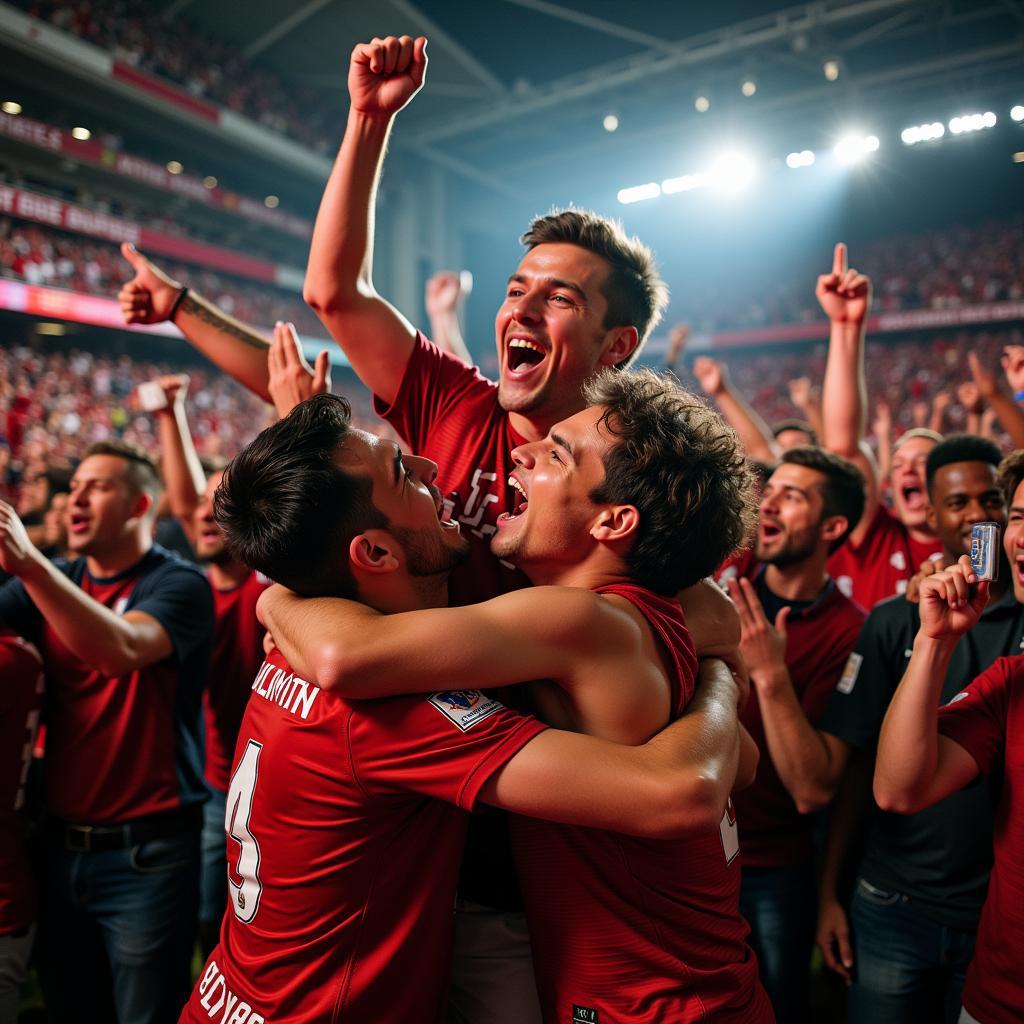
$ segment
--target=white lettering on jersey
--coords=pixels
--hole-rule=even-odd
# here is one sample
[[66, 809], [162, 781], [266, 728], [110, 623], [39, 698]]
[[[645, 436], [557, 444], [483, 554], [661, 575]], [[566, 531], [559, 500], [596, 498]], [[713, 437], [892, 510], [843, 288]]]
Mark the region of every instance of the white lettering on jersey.
[[504, 706], [501, 703], [488, 697], [476, 690], [454, 690], [431, 693], [427, 701], [438, 710], [461, 731], [465, 732]]
[[228, 989], [226, 982], [215, 961], [211, 960], [199, 982], [198, 989], [201, 996], [200, 1005], [207, 1011], [209, 1018], [220, 1024], [267, 1024], [266, 1018], [253, 1010], [251, 1006]]
[[894, 568], [900, 571], [905, 571], [907, 568], [907, 562], [903, 551], [898, 550], [893, 552], [890, 558], [890, 565]]
[[499, 499], [498, 495], [491, 493], [482, 493], [482, 483], [490, 484], [497, 480], [497, 475], [492, 472], [485, 472], [479, 469], [474, 471], [471, 483], [471, 491], [464, 508], [463, 512], [459, 517], [459, 521], [473, 529], [477, 536], [482, 538], [493, 534], [497, 528], [492, 524], [481, 524], [486, 505], [497, 503]]
[[947, 707], [966, 699], [970, 696], [970, 692], [965, 690], [960, 692], [948, 701]]
[[835, 583], [842, 594], [848, 598], [852, 598], [853, 594], [853, 582], [852, 577], [843, 575], [835, 578]]
[[863, 660], [863, 656], [856, 652], [851, 652], [849, 656], [839, 681], [836, 686], [837, 691], [844, 694], [848, 694], [852, 692], [855, 686]]
[[259, 671], [252, 686], [254, 692], [293, 714], [298, 713], [304, 721], [308, 718], [320, 689], [291, 673], [284, 670], [266, 661]]

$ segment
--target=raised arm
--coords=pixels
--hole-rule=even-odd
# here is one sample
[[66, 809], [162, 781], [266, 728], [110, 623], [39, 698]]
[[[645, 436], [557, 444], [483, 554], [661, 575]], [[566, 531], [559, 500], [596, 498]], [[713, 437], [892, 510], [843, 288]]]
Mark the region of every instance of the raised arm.
[[161, 377], [159, 383], [163, 389], [167, 403], [164, 408], [155, 411], [161, 448], [161, 470], [172, 515], [178, 520], [190, 541], [194, 540], [194, 514], [206, 487], [206, 477], [195, 448], [188, 422], [185, 404], [189, 382], [188, 374], [180, 374]]
[[[609, 602], [589, 591], [558, 587], [536, 587], [514, 592], [480, 604], [384, 615], [358, 603], [334, 598], [301, 598], [277, 585], [264, 592], [258, 603], [258, 615], [293, 668], [308, 680], [353, 700], [469, 685], [486, 688], [543, 678], [567, 684], [580, 673], [581, 660], [624, 658], [641, 651], [639, 628]], [[529, 643], [523, 643], [523, 629], [529, 629]]]
[[737, 710], [739, 690], [727, 666], [718, 660], [702, 662], [697, 693], [680, 718], [642, 746], [621, 745], [576, 733], [549, 729], [532, 740], [482, 787], [482, 801], [529, 816], [650, 837], [672, 837], [719, 826], [736, 778], [740, 749]]
[[380, 38], [353, 48], [348, 80], [351, 103], [344, 138], [325, 190], [315, 224], [303, 294], [347, 356], [362, 383], [388, 403], [395, 399], [416, 335], [410, 323], [375, 291], [372, 275], [375, 199], [384, 153], [394, 117], [422, 87], [427, 63], [425, 38]]
[[879, 498], [879, 482], [877, 468], [864, 440], [867, 402], [864, 356], [866, 321], [870, 306], [871, 288], [869, 279], [846, 266], [846, 245], [838, 242], [835, 247], [832, 272], [817, 277], [816, 296], [830, 323], [829, 345], [822, 394], [823, 424], [822, 446], [852, 461], [864, 472], [867, 485], [865, 513], [857, 527], [851, 534], [850, 541], [856, 546], [870, 527]]
[[[995, 375], [984, 367], [976, 353], [972, 351], [967, 354], [973, 381], [981, 398], [994, 412], [1016, 448], [1024, 448], [1024, 411], [1014, 398], [1007, 394], [1000, 385]], [[1008, 361], [1004, 355], [1004, 364]]]
[[449, 271], [442, 271], [433, 275], [427, 282], [425, 289], [425, 304], [431, 328], [431, 338], [437, 346], [455, 356], [468, 365], [472, 365], [473, 361], [463, 337], [459, 320], [459, 310], [468, 292], [463, 283], [465, 277], [471, 289], [471, 275], [464, 271], [460, 274]]
[[267, 385], [268, 372], [267, 361], [268, 341], [255, 330], [218, 309], [214, 304], [170, 277], [128, 243], [122, 243], [121, 253], [135, 271], [135, 276], [121, 288], [118, 297], [126, 324], [150, 324], [172, 321], [190, 343], [220, 368], [265, 400], [270, 401]]
[[733, 387], [729, 379], [726, 366], [706, 355], [694, 359], [693, 372], [705, 393], [714, 399], [722, 415], [737, 432], [749, 459], [773, 463], [779, 455], [769, 428], [740, 392]]
[[273, 341], [268, 354], [269, 379], [268, 389], [278, 417], [283, 418], [289, 414], [294, 407], [312, 396], [330, 391], [331, 381], [329, 353], [325, 350], [317, 354], [314, 368], [310, 367], [301, 348], [301, 344], [293, 324], [278, 322], [274, 328]]
[[879, 741], [874, 780], [874, 796], [881, 809], [909, 815], [934, 804], [971, 782], [978, 775], [978, 766], [973, 757], [955, 741], [938, 733], [938, 710], [941, 691], [952, 653], [960, 637], [975, 625], [988, 600], [988, 583], [977, 583], [966, 555], [956, 564], [923, 580], [920, 591], [921, 626], [914, 642], [913, 653], [885, 717]]

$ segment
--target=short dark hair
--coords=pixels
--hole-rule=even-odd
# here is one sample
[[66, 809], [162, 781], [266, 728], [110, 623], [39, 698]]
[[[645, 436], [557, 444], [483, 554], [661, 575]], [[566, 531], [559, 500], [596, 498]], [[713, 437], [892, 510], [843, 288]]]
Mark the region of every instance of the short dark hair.
[[1008, 508], [1012, 503], [1013, 498], [1024, 477], [1024, 449], [1019, 449], [1004, 457], [998, 467], [998, 483], [1003, 493]]
[[866, 498], [866, 483], [863, 473], [851, 462], [831, 452], [816, 446], [797, 446], [782, 454], [781, 463], [802, 466], [821, 473], [826, 479], [821, 487], [824, 516], [844, 516], [847, 521], [847, 530], [829, 545], [830, 554], [839, 548], [861, 520], [864, 513]]
[[633, 362], [653, 328], [657, 325], [668, 300], [668, 289], [658, 272], [652, 251], [637, 238], [626, 234], [621, 223], [586, 210], [566, 209], [535, 218], [521, 238], [522, 244], [530, 250], [543, 243], [567, 243], [581, 247], [605, 259], [612, 266], [602, 291], [608, 306], [604, 327], [635, 326], [640, 341], [631, 355], [616, 366], [623, 368]]
[[155, 461], [140, 447], [129, 442], [117, 440], [104, 440], [93, 443], [86, 451], [82, 459], [95, 455], [106, 455], [121, 458], [127, 463], [125, 477], [136, 492], [148, 494], [154, 498], [159, 495], [161, 488], [161, 476]]
[[673, 377], [646, 370], [623, 372], [608, 369], [599, 373], [584, 388], [588, 403], [607, 407], [601, 422], [617, 440], [604, 457], [605, 481], [590, 494], [594, 502], [632, 504], [641, 516], [636, 538], [626, 558], [629, 575], [636, 582], [660, 594], [674, 594], [708, 575], [745, 542], [756, 519], [755, 483], [736, 433], [700, 399], [682, 388]]
[[926, 488], [931, 499], [934, 479], [939, 469], [954, 463], [965, 462], [982, 462], [998, 468], [1002, 459], [1002, 453], [994, 442], [978, 435], [966, 434], [954, 434], [946, 437], [929, 452], [926, 461]]
[[805, 435], [808, 440], [808, 445], [815, 446], [819, 445], [820, 441], [816, 432], [808, 422], [797, 419], [786, 419], [775, 424], [772, 428], [772, 434], [773, 438], [778, 438], [780, 434], [788, 430], [797, 431]]
[[228, 464], [214, 497], [214, 514], [231, 552], [242, 562], [302, 595], [356, 597], [355, 584], [348, 570], [347, 547], [352, 538], [367, 529], [387, 526], [387, 518], [373, 505], [371, 476], [346, 472], [338, 463], [338, 455], [351, 430], [351, 406], [342, 397], [323, 393], [297, 405], [285, 418], [264, 430]]

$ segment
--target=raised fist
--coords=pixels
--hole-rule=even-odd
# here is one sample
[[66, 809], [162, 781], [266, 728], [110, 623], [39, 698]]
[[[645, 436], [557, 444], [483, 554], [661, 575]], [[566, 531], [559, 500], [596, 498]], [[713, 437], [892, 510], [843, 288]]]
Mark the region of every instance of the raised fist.
[[791, 401], [798, 409], [805, 410], [811, 403], [813, 395], [813, 390], [810, 378], [806, 377], [800, 377], [788, 381], [787, 385]]
[[129, 324], [153, 324], [167, 320], [174, 303], [182, 287], [180, 283], [169, 277], [146, 258], [131, 243], [121, 243], [121, 253], [135, 271], [135, 276], [120, 289], [118, 298], [125, 321]]
[[846, 268], [846, 247], [844, 243], [837, 243], [834, 250], [833, 267], [831, 273], [818, 276], [816, 288], [816, 296], [823, 310], [832, 323], [862, 324], [867, 316], [871, 299], [871, 287], [869, 279], [855, 270]]
[[352, 52], [348, 80], [352, 108], [364, 114], [389, 117], [399, 112], [422, 87], [427, 64], [426, 37], [412, 38], [408, 36], [396, 37], [391, 36], [383, 38], [375, 37], [371, 42], [358, 44]]
[[670, 366], [674, 366], [685, 349], [686, 343], [689, 337], [690, 331], [689, 325], [685, 323], [677, 323], [670, 330], [665, 362]]
[[432, 319], [439, 315], [454, 313], [457, 309], [463, 297], [460, 275], [451, 271], [441, 271], [429, 278], [426, 285], [425, 294], [425, 304], [428, 315]]
[[725, 388], [727, 373], [724, 366], [714, 359], [707, 356], [702, 356], [694, 359], [693, 373], [704, 392], [708, 395], [713, 397], [721, 393]]

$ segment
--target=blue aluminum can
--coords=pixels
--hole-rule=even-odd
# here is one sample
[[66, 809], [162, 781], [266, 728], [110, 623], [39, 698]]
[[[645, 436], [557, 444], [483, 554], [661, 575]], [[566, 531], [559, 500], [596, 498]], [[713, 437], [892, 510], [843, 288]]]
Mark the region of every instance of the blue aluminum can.
[[994, 581], [998, 579], [1000, 526], [993, 522], [976, 523], [972, 528], [971, 553], [972, 569], [978, 580]]

